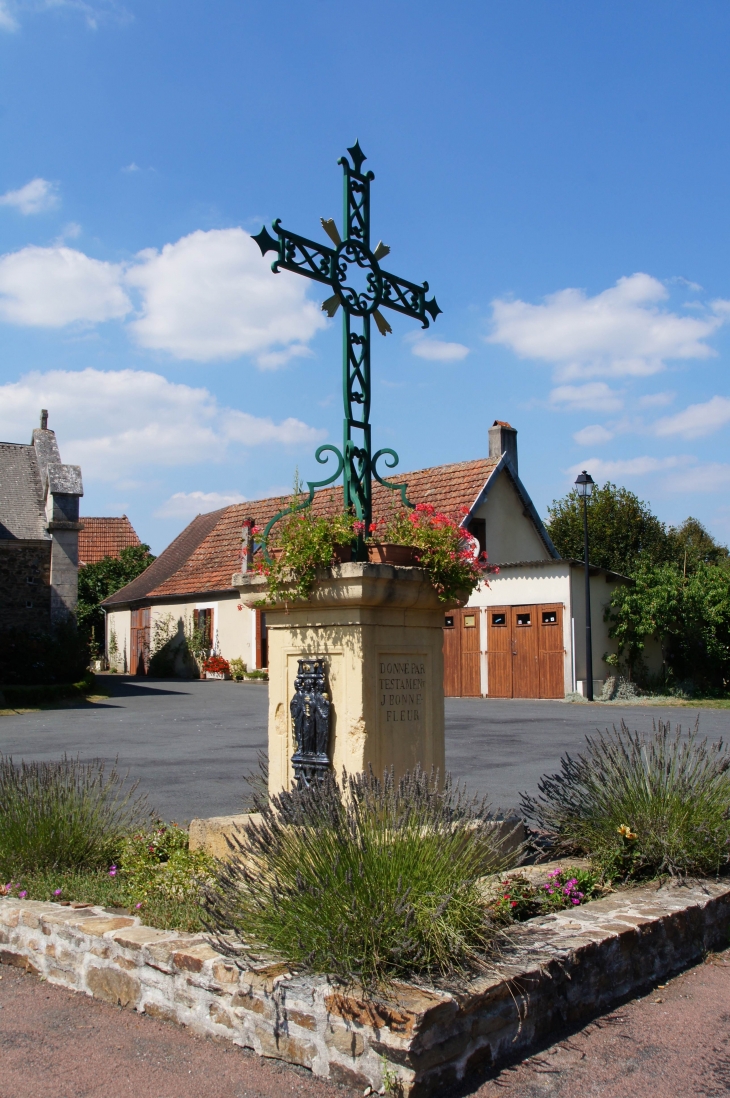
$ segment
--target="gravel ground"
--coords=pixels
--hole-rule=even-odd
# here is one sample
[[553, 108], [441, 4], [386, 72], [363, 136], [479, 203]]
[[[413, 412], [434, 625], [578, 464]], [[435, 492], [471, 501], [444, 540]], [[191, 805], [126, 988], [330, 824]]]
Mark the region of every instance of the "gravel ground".
[[[305, 1072], [207, 1038], [197, 1038], [182, 1029], [52, 986], [31, 975], [0, 964], [0, 1098], [125, 1098], [286, 1098], [344, 1098], [359, 1093], [320, 1080]], [[475, 1098], [584, 1098], [588, 1094], [609, 1098], [723, 1098], [730, 1093], [730, 953], [716, 955], [647, 995], [599, 1018], [520, 1063], [481, 1083], [473, 1081], [458, 1094]]]

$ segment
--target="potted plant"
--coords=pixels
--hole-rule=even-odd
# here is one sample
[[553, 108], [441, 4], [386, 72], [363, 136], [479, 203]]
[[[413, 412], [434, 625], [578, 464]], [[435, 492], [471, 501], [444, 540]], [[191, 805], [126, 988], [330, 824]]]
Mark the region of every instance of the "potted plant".
[[302, 600], [308, 597], [315, 583], [318, 570], [352, 560], [352, 543], [362, 528], [351, 514], [342, 512], [331, 515], [315, 515], [310, 508], [296, 511], [297, 497], [293, 497], [290, 513], [284, 516], [275, 527], [276, 545], [267, 545], [265, 554], [260, 554], [253, 568], [267, 578], [268, 596], [270, 600]]
[[211, 655], [203, 662], [203, 669], [206, 679], [223, 680], [231, 678], [231, 671], [229, 662], [219, 655]]

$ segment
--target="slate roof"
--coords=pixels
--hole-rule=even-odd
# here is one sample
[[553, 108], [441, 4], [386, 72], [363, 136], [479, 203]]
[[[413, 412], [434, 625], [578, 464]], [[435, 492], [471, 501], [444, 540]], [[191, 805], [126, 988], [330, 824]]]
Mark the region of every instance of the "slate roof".
[[140, 545], [140, 540], [127, 516], [117, 517], [81, 517], [83, 527], [79, 535], [79, 565], [97, 563], [107, 556], [118, 557], [122, 549]]
[[[287, 503], [281, 496], [237, 504], [196, 518], [141, 576], [101, 604], [109, 609], [132, 601], [217, 592], [234, 592], [230, 578], [241, 567], [241, 530], [243, 521], [252, 517], [261, 528]], [[473, 461], [439, 466], [400, 475], [392, 482], [407, 481], [409, 498], [414, 501], [430, 503], [454, 519], [461, 518], [460, 508], [472, 506], [498, 463], [496, 459], [483, 458]], [[326, 514], [342, 508], [342, 486], [317, 490], [312, 506], [314, 514]], [[377, 519], [387, 514], [400, 500], [400, 495], [376, 483], [373, 487], [373, 515]]]
[[0, 540], [48, 540], [49, 536], [46, 529], [42, 482], [35, 450], [32, 445], [0, 443]]

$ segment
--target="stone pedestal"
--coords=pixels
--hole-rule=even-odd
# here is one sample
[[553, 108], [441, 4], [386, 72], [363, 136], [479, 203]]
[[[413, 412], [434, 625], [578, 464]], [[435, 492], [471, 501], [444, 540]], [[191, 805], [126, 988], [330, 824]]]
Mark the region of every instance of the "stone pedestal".
[[[336, 774], [364, 772], [371, 766], [378, 777], [392, 765], [397, 776], [419, 764], [427, 771], [433, 766], [444, 774], [443, 619], [448, 606], [440, 602], [422, 569], [360, 563], [337, 564], [321, 576], [308, 601], [262, 606], [267, 616], [269, 676], [269, 789], [273, 794], [292, 785], [293, 773], [291, 758], [296, 749], [289, 710], [299, 658], [324, 656], [327, 666], [327, 687], [332, 703], [329, 755]], [[246, 606], [253, 607], [266, 595], [265, 578], [250, 573], [233, 576], [233, 582]]]

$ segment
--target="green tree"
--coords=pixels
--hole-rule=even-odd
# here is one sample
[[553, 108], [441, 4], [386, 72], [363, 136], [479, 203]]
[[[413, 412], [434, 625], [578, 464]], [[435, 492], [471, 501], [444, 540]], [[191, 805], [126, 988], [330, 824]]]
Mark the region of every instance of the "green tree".
[[672, 559], [682, 568], [683, 574], [694, 572], [701, 563], [710, 564], [730, 564], [730, 552], [727, 547], [717, 542], [698, 520], [690, 516], [679, 527], [669, 527], [668, 537]]
[[[588, 504], [589, 556], [592, 564], [626, 575], [631, 575], [646, 564], [659, 564], [669, 561], [672, 555], [672, 545], [663, 523], [653, 514], [648, 505], [627, 489], [608, 482], [601, 487], [596, 487]], [[583, 503], [574, 488], [564, 498], [554, 501], [548, 510], [547, 528], [552, 540], [562, 557], [583, 560], [584, 552], [583, 517]]]
[[83, 566], [79, 569], [77, 619], [79, 630], [88, 635], [99, 644], [103, 643], [104, 617], [101, 602], [129, 583], [144, 571], [156, 558], [151, 554], [149, 545], [142, 545], [122, 549], [118, 557], [110, 556], [104, 557], [101, 561]]
[[730, 683], [730, 569], [701, 561], [688, 573], [675, 562], [640, 568], [632, 585], [622, 585], [614, 591], [608, 613], [611, 624], [609, 633], [618, 641], [619, 654], [625, 660], [630, 677], [641, 676], [641, 661], [647, 638], [654, 635], [661, 645], [665, 684], [691, 682], [696, 689], [713, 693], [726, 692]]

